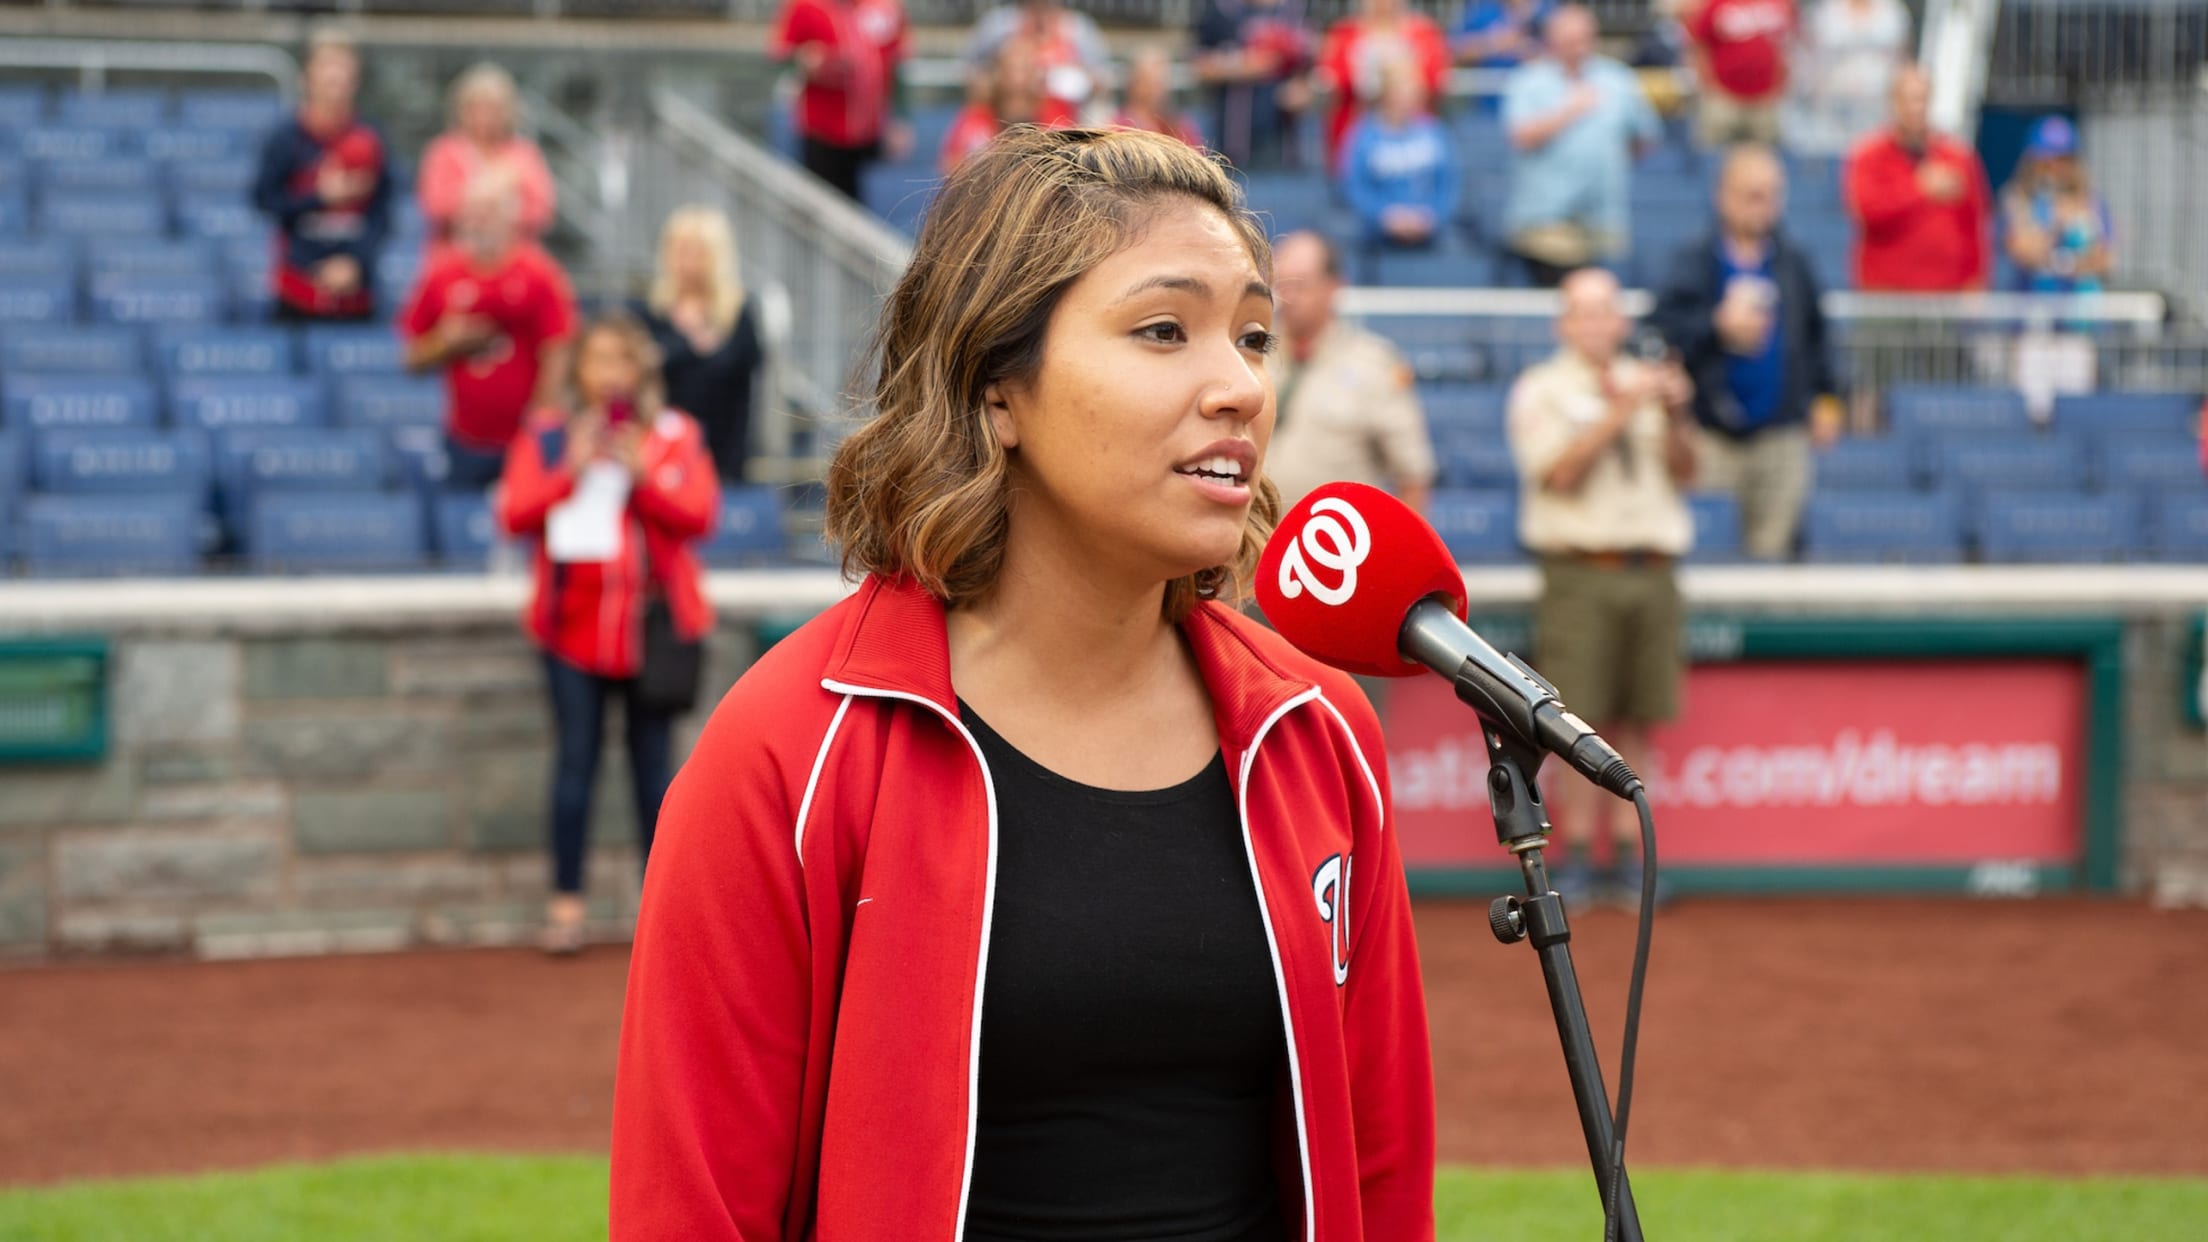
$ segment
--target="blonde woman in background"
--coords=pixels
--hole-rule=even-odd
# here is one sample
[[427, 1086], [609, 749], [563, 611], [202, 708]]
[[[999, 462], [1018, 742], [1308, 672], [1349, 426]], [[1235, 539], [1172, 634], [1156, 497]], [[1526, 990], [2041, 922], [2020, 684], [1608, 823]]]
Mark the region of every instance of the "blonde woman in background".
[[662, 228], [658, 267], [646, 303], [636, 309], [660, 347], [668, 401], [700, 422], [717, 472], [724, 483], [741, 482], [747, 457], [756, 377], [764, 357], [755, 318], [738, 271], [738, 257], [730, 221], [720, 210], [703, 205], [674, 210]]
[[451, 85], [448, 130], [430, 143], [423, 154], [418, 189], [419, 205], [430, 227], [433, 246], [448, 242], [467, 185], [480, 172], [501, 166], [513, 180], [519, 200], [518, 229], [529, 239], [541, 238], [551, 225], [556, 205], [554, 185], [541, 152], [534, 142], [516, 132], [519, 110], [517, 87], [512, 77], [502, 68], [486, 61], [467, 70]]

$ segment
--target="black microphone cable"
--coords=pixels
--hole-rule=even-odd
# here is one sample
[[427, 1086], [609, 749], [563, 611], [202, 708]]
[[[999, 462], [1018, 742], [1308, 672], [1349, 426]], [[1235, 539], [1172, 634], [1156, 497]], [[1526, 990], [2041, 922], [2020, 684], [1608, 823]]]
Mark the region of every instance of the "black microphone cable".
[[1636, 943], [1631, 971], [1622, 1043], [1618, 1094], [1615, 1108], [1610, 1178], [1604, 1194], [1604, 1242], [1616, 1242], [1619, 1189], [1624, 1179], [1626, 1141], [1635, 1075], [1640, 1018], [1655, 910], [1658, 868], [1652, 808], [1646, 789], [1636, 783], [1632, 799], [1639, 821], [1643, 863]]

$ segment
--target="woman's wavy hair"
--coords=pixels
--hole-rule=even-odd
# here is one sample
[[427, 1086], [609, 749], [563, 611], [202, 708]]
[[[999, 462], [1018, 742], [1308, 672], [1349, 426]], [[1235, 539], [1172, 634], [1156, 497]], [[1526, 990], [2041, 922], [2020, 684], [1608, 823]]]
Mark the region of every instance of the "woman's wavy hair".
[[[909, 266], [886, 301], [870, 355], [877, 371], [870, 397], [877, 413], [839, 446], [827, 475], [826, 531], [840, 547], [845, 573], [910, 577], [950, 608], [976, 601], [991, 592], [1001, 568], [1009, 523], [1009, 458], [987, 415], [983, 394], [992, 383], [1029, 381], [1039, 372], [1049, 323], [1065, 291], [1081, 276], [1134, 241], [1159, 209], [1177, 199], [1214, 207], [1236, 228], [1264, 279], [1271, 278], [1271, 250], [1261, 223], [1245, 208], [1240, 188], [1219, 163], [1173, 138], [1131, 131], [1047, 130], [1020, 125], [959, 165], [933, 201]], [[1163, 611], [1177, 623], [1203, 598], [1239, 599], [1279, 513], [1279, 493], [1261, 476], [1235, 560], [1170, 582]]]

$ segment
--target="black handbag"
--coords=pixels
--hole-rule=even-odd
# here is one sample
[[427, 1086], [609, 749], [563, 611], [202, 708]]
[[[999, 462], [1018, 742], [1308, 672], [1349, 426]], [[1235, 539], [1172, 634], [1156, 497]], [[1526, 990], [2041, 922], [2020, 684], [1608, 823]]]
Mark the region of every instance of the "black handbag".
[[692, 710], [698, 701], [703, 669], [703, 643], [683, 638], [676, 630], [672, 613], [663, 594], [653, 593], [645, 611], [642, 660], [631, 694], [631, 703], [643, 710], [675, 716]]

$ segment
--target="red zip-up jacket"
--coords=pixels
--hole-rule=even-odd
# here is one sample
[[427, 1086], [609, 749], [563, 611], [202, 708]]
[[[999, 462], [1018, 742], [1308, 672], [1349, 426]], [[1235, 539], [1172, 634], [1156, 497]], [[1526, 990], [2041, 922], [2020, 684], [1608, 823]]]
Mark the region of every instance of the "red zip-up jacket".
[[[987, 762], [957, 713], [942, 606], [909, 581], [874, 580], [767, 652], [724, 698], [673, 785], [660, 816], [631, 961], [612, 1127], [611, 1237], [617, 1242], [959, 1242], [963, 1237], [977, 1121], [976, 1090], [996, 861], [996, 810]], [[1429, 1242], [1433, 1239], [1434, 1097], [1424, 1001], [1377, 720], [1356, 685], [1230, 609], [1205, 603], [1182, 626], [1213, 703], [1270, 947], [1289, 1051], [1280, 1148], [1286, 1214], [1305, 1242]]]
[[[1859, 229], [1855, 255], [1856, 285], [1865, 291], [1955, 292], [1986, 288], [1992, 271], [1991, 194], [1983, 167], [1972, 148], [1943, 135], [1931, 135], [1924, 153], [1914, 156], [1886, 130], [1864, 138], [1849, 157], [1845, 170], [1845, 198]], [[1919, 162], [1937, 162], [1954, 169], [1965, 189], [1957, 199], [1942, 204], [1926, 196], [1916, 181]]]
[[641, 664], [643, 623], [650, 587], [664, 595], [677, 634], [695, 640], [712, 627], [712, 613], [702, 591], [700, 568], [691, 544], [712, 532], [719, 512], [718, 478], [696, 421], [672, 409], [659, 413], [642, 448], [643, 469], [630, 488], [625, 536], [617, 559], [603, 563], [555, 563], [549, 556], [541, 538], [552, 509], [573, 494], [579, 474], [565, 462], [565, 415], [555, 410], [539, 411], [509, 445], [496, 502], [497, 520], [509, 534], [538, 537], [532, 596], [525, 613], [525, 628], [545, 650], [584, 671], [611, 678], [633, 677]]

